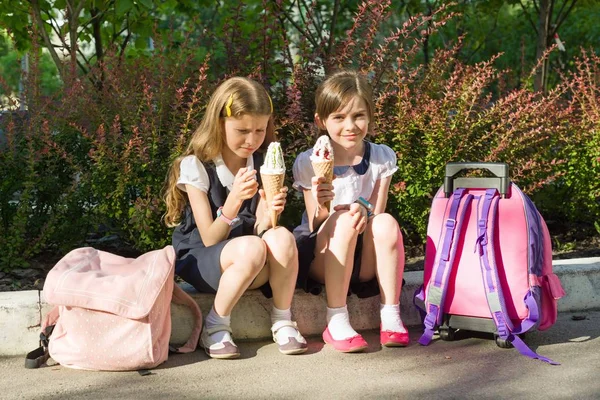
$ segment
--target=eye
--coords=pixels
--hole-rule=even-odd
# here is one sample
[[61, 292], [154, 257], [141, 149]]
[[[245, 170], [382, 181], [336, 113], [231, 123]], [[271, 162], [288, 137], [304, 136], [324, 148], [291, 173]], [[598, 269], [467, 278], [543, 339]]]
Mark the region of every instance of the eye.
[[339, 120], [337, 121], [342, 120], [343, 120], [343, 117], [340, 115], [337, 115], [333, 116], [334, 121], [335, 120]]

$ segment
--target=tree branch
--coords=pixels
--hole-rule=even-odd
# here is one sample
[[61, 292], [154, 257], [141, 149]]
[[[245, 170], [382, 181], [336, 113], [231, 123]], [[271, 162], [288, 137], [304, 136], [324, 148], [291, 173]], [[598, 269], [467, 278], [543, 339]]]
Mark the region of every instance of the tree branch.
[[[312, 13], [313, 12], [309, 13], [310, 6], [303, 0], [302, 1], [304, 7], [311, 19], [312, 24], [319, 33], [319, 39], [323, 40], [322, 32], [323, 28], [322, 24], [318, 24], [315, 19]], [[298, 0], [300, 14], [302, 17], [302, 13], [300, 7], [300, 0]], [[305, 20], [304, 22], [306, 26], [307, 25]]]
[[314, 47], [316, 49], [318, 48], [318, 44], [316, 41], [309, 32], [307, 32], [300, 27], [287, 13], [287, 12], [282, 9], [280, 5], [275, 2], [275, 4], [279, 9], [282, 13], [283, 15], [297, 30], [307, 38], [307, 39]]
[[100, 16], [104, 14], [95, 7], [91, 7], [90, 10], [93, 34], [94, 41], [96, 53], [96, 57], [97, 61], [103, 61], [103, 47], [101, 31], [101, 26], [102, 20]]
[[[536, 25], [531, 18], [531, 17], [524, 5], [522, 1], [523, 0], [519, 0], [519, 4], [520, 4], [523, 11], [531, 25], [537, 35], [538, 32], [537, 27]], [[536, 9], [539, 15], [539, 10], [536, 4]]]
[[[40, 8], [38, 0], [31, 0], [31, 3], [35, 21], [40, 29], [45, 44], [52, 58], [55, 63], [62, 81], [65, 82], [65, 77], [62, 62], [55, 50], [48, 34], [45, 28], [45, 22], [42, 20]], [[49, 24], [52, 26], [52, 23]]]
[[[553, 37], [560, 27], [572, 10], [575, 5], [577, 1], [578, 0], [573, 0], [573, 1], [567, 11], [563, 14], [561, 19], [561, 16], [562, 8], [557, 17], [557, 23], [555, 24], [555, 28], [552, 34]], [[567, 1], [565, 0], [565, 5]]]
[[290, 62], [290, 67], [293, 71], [294, 64], [293, 59], [290, 48], [289, 47], [289, 43], [287, 40], [287, 36], [286, 32], [284, 19], [280, 16], [278, 16], [282, 30], [282, 33], [284, 37], [284, 43], [286, 43], [285, 50], [288, 58]]
[[330, 26], [329, 33], [329, 39], [327, 47], [327, 54], [330, 54], [333, 46], [334, 36], [334, 31], [336, 26], [338, 9], [339, 7], [339, 0], [335, 0], [333, 14]]
[[[127, 34], [125, 38], [120, 47], [119, 58], [120, 59], [122, 58], [127, 44], [131, 37], [131, 32], [128, 28], [127, 30]], [[127, 23], [127, 29], [128, 27], [128, 21]]]

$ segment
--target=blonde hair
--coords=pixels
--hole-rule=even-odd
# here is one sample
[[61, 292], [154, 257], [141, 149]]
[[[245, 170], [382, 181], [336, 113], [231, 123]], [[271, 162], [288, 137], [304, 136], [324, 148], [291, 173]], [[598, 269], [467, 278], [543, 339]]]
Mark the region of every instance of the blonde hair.
[[[316, 109], [316, 113], [322, 121], [325, 121], [330, 115], [350, 102], [353, 97], [357, 96], [365, 102], [370, 123], [369, 124], [369, 129], [374, 118], [374, 111], [373, 92], [371, 87], [365, 77], [357, 72], [345, 70], [335, 73], [330, 76], [318, 86], [315, 96]], [[320, 129], [319, 134], [327, 134], [325, 130]]]
[[233, 77], [221, 83], [212, 95], [209, 101], [203, 118], [199, 126], [193, 133], [187, 148], [182, 155], [175, 159], [168, 173], [164, 198], [167, 210], [164, 216], [164, 223], [170, 227], [176, 226], [181, 220], [182, 214], [187, 203], [187, 194], [176, 186], [180, 173], [180, 166], [182, 159], [190, 155], [195, 155], [202, 162], [210, 161], [220, 154], [225, 143], [224, 133], [224, 117], [240, 118], [244, 115], [270, 115], [266, 131], [265, 139], [259, 150], [263, 152], [274, 139], [274, 130], [272, 102], [264, 86], [253, 80], [241, 77]]

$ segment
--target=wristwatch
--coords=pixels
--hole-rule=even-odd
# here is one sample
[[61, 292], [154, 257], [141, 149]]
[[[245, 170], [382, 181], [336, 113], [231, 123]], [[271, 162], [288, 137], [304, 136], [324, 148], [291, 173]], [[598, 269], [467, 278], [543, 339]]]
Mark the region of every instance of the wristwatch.
[[359, 197], [355, 202], [364, 207], [367, 211], [367, 216], [368, 218], [374, 215], [373, 212], [374, 207], [373, 206], [371, 203], [362, 197]]
[[217, 217], [219, 218], [226, 223], [231, 227], [234, 227], [240, 220], [240, 218], [236, 216], [235, 218], [231, 219], [230, 219], [224, 215], [222, 211], [223, 207], [219, 207], [217, 210]]

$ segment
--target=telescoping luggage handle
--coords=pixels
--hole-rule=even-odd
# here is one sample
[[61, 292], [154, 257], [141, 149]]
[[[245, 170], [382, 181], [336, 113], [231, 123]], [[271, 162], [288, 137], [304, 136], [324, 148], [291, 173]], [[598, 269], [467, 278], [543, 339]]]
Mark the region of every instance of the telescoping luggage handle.
[[[453, 193], [455, 188], [478, 188], [485, 189], [489, 188], [496, 189], [504, 198], [508, 192], [510, 184], [509, 173], [509, 166], [505, 163], [469, 162], [451, 162], [446, 165], [444, 181], [444, 192], [447, 199]], [[489, 170], [495, 177], [454, 177], [460, 172], [469, 169]]]

